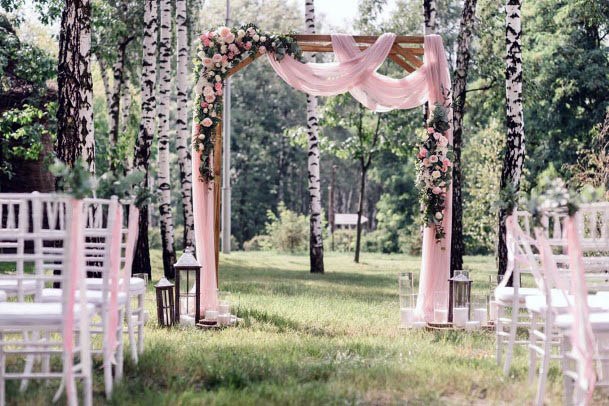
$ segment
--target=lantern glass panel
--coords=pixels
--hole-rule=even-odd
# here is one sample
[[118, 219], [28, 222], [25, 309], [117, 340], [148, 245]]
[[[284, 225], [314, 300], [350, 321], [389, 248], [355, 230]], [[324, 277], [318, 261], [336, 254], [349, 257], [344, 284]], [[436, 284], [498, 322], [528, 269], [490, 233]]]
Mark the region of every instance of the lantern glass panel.
[[185, 315], [194, 316], [196, 308], [196, 282], [198, 274], [197, 270], [189, 269], [183, 269], [178, 271], [176, 276], [180, 278], [179, 286], [180, 288], [179, 294], [180, 314]]
[[450, 281], [452, 288], [452, 305], [453, 309], [458, 308], [466, 307], [470, 304], [471, 286], [472, 281], [469, 278], [467, 272], [463, 271], [455, 271], [455, 275]]
[[160, 326], [172, 326], [175, 322], [174, 288], [174, 285], [164, 278], [155, 286], [157, 303], [157, 312], [158, 322]]

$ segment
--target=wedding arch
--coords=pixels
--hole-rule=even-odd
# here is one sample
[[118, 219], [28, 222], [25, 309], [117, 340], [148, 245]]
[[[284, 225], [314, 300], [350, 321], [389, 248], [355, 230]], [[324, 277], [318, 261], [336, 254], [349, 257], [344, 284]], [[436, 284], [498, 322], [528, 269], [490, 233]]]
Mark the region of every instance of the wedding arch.
[[[425, 222], [417, 313], [422, 318], [430, 318], [433, 312], [433, 292], [448, 291], [451, 237], [451, 197], [449, 148], [452, 141], [452, 113], [447, 92], [451, 87], [448, 67], [441, 37], [437, 35], [415, 36], [398, 36], [388, 33], [378, 36], [364, 36], [301, 34], [282, 35], [262, 33], [255, 25], [250, 24], [237, 28], [220, 27], [201, 35], [197, 55], [194, 61], [196, 80], [193, 119], [192, 163], [193, 167], [193, 200], [196, 253], [203, 267], [201, 286], [201, 305], [203, 309], [215, 307], [217, 302], [218, 262], [219, 258], [222, 157], [222, 113], [224, 80], [264, 55], [278, 75], [292, 87], [315, 96], [330, 96], [348, 92], [367, 108], [378, 112], [418, 107], [427, 102], [445, 110], [444, 118], [427, 127], [427, 135], [417, 155], [420, 169], [419, 177], [425, 209]], [[378, 74], [377, 70], [388, 57], [408, 73], [402, 79], [394, 79]], [[301, 58], [303, 52], [334, 52], [338, 62], [331, 63], [302, 63]]]

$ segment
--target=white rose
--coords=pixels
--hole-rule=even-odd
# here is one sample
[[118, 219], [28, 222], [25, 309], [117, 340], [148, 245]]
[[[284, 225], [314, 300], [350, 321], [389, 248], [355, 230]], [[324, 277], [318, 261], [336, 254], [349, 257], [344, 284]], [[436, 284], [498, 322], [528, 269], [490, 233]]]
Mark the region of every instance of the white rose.
[[224, 54], [225, 53], [226, 53], [228, 49], [226, 45], [222, 45], [220, 49], [220, 52]]
[[435, 214], [435, 218], [439, 220], [441, 220], [443, 218], [443, 214], [440, 212], [436, 212]]
[[244, 37], [245, 35], [245, 31], [241, 29], [237, 31], [237, 37], [240, 39]]
[[267, 38], [265, 37], [267, 36], [261, 36], [260, 39], [261, 42], [265, 42]]
[[216, 75], [215, 77], [215, 81], [218, 82], [222, 81], [221, 80], [221, 79], [220, 75]]
[[208, 111], [207, 107], [206, 109], [205, 107], [203, 110], [204, 113], [207, 113]]
[[201, 59], [205, 58], [206, 56], [204, 52], [203, 51], [199, 51], [197, 54], [197, 56]]
[[258, 42], [260, 40], [260, 36], [257, 34], [256, 34], [252, 37], [254, 42]]
[[211, 117], [216, 117], [216, 113], [217, 112], [213, 111], [210, 113]]
[[432, 178], [436, 179], [440, 177], [441, 175], [441, 174], [438, 170], [432, 172]]
[[203, 89], [203, 94], [206, 96], [214, 93], [214, 92], [213, 88], [209, 86], [205, 86]]

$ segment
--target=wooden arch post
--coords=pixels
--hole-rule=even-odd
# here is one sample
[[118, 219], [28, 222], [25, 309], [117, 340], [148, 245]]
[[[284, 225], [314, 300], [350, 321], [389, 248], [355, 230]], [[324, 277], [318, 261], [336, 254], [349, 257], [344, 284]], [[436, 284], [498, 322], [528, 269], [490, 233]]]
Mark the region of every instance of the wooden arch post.
[[[388, 57], [409, 74], [423, 65], [424, 47], [424, 36], [396, 36]], [[216, 272], [216, 280], [218, 284], [218, 272], [220, 243], [221, 209], [222, 150], [223, 146], [222, 139], [222, 120], [216, 127], [216, 134], [214, 144], [213, 168], [214, 176], [214, 240]], [[317, 34], [299, 34], [293, 36], [300, 48], [304, 52], [329, 53], [333, 52], [331, 40], [331, 35]], [[378, 36], [352, 36], [362, 52], [377, 41]], [[227, 78], [235, 74], [263, 55], [258, 53], [243, 60], [228, 71]]]

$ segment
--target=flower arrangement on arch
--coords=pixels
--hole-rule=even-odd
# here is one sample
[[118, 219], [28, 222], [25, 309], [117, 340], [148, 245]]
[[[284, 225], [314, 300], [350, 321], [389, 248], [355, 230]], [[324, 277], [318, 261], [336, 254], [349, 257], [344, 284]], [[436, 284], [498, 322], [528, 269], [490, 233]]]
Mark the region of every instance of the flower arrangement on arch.
[[242, 61], [248, 58], [255, 58], [258, 54], [273, 53], [278, 61], [289, 55], [299, 60], [302, 56], [301, 50], [291, 35], [272, 34], [262, 33], [255, 24], [247, 24], [239, 28], [220, 27], [206, 32], [199, 36], [200, 42], [197, 48], [197, 56], [194, 61], [194, 71], [196, 80], [195, 91], [193, 140], [194, 147], [201, 155], [200, 175], [203, 180], [210, 181], [214, 179], [213, 169], [211, 165], [211, 157], [213, 153], [215, 137], [215, 129], [221, 121], [224, 81], [232, 68]]
[[452, 177], [452, 170], [453, 152], [448, 140], [448, 131], [450, 127], [446, 108], [440, 104], [436, 104], [426, 130], [425, 140], [420, 145], [417, 152], [417, 181], [420, 192], [420, 200], [423, 217], [423, 224], [427, 227], [435, 226], [435, 239], [440, 242], [445, 236], [445, 231], [443, 227], [444, 211], [446, 204], [446, 199]]

